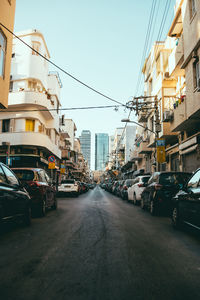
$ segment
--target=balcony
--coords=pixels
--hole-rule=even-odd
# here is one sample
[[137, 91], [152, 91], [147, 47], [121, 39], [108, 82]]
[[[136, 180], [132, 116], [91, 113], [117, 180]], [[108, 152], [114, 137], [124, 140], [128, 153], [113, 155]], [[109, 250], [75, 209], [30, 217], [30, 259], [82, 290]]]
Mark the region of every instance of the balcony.
[[181, 65], [184, 59], [184, 55], [183, 40], [183, 34], [177, 39], [176, 44], [177, 44], [174, 48], [172, 52], [169, 57], [169, 76], [184, 76], [185, 74], [185, 70], [183, 69], [181, 69]]
[[152, 148], [149, 148], [148, 145], [149, 142], [147, 141], [142, 141], [139, 146], [138, 149], [138, 154], [148, 154], [152, 152], [153, 151]]
[[42, 133], [34, 132], [25, 132], [21, 131], [23, 132], [11, 132], [1, 133], [0, 140], [0, 144], [2, 144], [2, 142], [9, 142], [11, 146], [24, 145], [28, 146], [27, 145], [39, 147], [48, 149], [49, 151], [59, 158], [61, 158], [61, 151], [60, 151], [58, 146], [54, 144], [48, 136]]
[[18, 92], [13, 92], [9, 93], [9, 101], [8, 99], [9, 108], [12, 108], [12, 106], [16, 106], [15, 107], [20, 105], [23, 106], [35, 106], [39, 109], [48, 109], [47, 111], [43, 111], [42, 114], [48, 119], [54, 119], [54, 113], [51, 111], [48, 110], [54, 108], [54, 104], [52, 103], [50, 99], [47, 99], [47, 95], [42, 92], [30, 91], [16, 91]]

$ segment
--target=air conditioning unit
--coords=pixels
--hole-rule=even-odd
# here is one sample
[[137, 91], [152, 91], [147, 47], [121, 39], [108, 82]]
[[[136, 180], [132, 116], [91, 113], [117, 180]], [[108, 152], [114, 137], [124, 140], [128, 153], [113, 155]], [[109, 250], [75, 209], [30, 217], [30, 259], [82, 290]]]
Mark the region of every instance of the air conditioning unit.
[[163, 122], [169, 122], [173, 120], [174, 116], [174, 112], [170, 110], [167, 110], [163, 112]]

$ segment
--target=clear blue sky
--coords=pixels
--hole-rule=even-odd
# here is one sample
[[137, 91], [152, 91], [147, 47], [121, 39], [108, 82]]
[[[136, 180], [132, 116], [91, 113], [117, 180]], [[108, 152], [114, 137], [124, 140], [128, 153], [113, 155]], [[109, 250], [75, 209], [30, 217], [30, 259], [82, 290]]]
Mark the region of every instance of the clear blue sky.
[[[43, 34], [45, 39], [51, 56], [51, 60], [70, 73], [82, 81], [103, 93], [121, 102], [125, 103], [135, 95], [137, 79], [139, 75], [140, 67], [152, 2], [153, 0], [140, 1], [136, 0], [61, 0], [57, 1], [51, 0], [36, 0], [32, 1], [22, 0], [16, 0], [15, 32], [30, 29], [39, 29]], [[94, 142], [94, 133], [104, 132], [110, 135], [113, 134], [116, 127], [125, 126], [119, 121], [123, 118], [127, 117], [129, 111], [125, 112], [121, 107], [117, 113], [112, 109], [70, 111], [65, 113], [66, 118], [71, 118], [75, 121], [77, 128], [77, 137], [83, 129], [91, 130]], [[89, 90], [59, 71], [63, 86], [61, 93], [61, 103], [63, 107], [72, 107], [106, 105], [112, 105], [112, 102]], [[152, 42], [157, 39], [165, 5], [167, 0], [158, 0], [156, 21]], [[170, 0], [170, 8], [164, 28], [161, 40], [165, 39], [173, 14], [173, 8], [175, 0]], [[56, 70], [56, 69], [50, 66], [50, 70]]]

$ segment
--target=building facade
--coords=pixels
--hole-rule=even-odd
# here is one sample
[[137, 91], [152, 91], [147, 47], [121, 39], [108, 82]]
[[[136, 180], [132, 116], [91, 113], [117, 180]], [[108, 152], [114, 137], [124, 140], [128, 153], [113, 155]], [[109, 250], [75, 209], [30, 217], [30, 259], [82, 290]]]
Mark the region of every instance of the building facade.
[[[9, 92], [8, 110], [1, 112], [0, 125], [0, 159], [5, 162], [9, 155], [9, 165], [13, 167], [21, 166], [36, 167], [41, 167], [48, 168], [48, 157], [53, 154], [56, 159], [56, 168], [59, 168], [59, 163], [61, 156], [60, 144], [59, 121], [60, 93], [61, 83], [58, 73], [50, 73], [48, 69], [48, 62], [46, 61], [36, 53], [23, 45], [17, 38], [13, 38], [13, 48], [11, 70], [10, 93]], [[30, 30], [16, 34], [22, 39], [47, 58], [50, 58], [49, 53], [42, 33], [36, 30]]]
[[82, 130], [81, 135], [79, 138], [80, 139], [81, 151], [83, 155], [84, 159], [88, 162], [89, 169], [91, 166], [91, 132], [88, 130]]
[[106, 164], [109, 159], [109, 138], [108, 134], [104, 133], [99, 133], [95, 134], [95, 170], [104, 170], [106, 166]]
[[[10, 76], [11, 63], [12, 51], [12, 46], [13, 36], [2, 26], [0, 26], [0, 108], [7, 108], [8, 104], [8, 96], [9, 92]], [[2, 24], [6, 26], [9, 30], [13, 31], [14, 25], [15, 10], [16, 2], [15, 0], [11, 1], [7, 0], [3, 0], [1, 1], [0, 2], [0, 19]]]

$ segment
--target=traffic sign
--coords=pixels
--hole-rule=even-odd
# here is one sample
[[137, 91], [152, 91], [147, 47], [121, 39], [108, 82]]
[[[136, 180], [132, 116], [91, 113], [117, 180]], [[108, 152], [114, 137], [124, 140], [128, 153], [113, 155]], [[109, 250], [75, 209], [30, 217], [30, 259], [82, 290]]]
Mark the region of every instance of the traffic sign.
[[50, 169], [55, 169], [55, 162], [49, 162], [48, 167]]
[[50, 155], [48, 158], [49, 163], [54, 163], [55, 161], [56, 160], [54, 155]]

